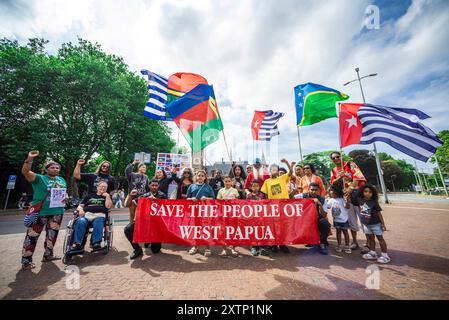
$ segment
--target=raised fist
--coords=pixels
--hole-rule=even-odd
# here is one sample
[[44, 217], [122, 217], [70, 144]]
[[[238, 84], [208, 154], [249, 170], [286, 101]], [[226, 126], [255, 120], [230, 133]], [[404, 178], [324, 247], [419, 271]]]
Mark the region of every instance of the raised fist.
[[32, 159], [38, 156], [39, 155], [39, 151], [35, 150], [33, 150], [29, 152], [28, 157], [28, 158], [32, 158]]
[[77, 165], [81, 165], [81, 166], [85, 164], [87, 162], [83, 159], [79, 159], [77, 162]]

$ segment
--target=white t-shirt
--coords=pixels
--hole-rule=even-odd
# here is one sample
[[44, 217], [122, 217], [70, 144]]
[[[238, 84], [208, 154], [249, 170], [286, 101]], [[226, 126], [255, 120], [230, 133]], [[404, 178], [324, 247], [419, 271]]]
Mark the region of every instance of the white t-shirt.
[[345, 208], [345, 200], [342, 198], [329, 198], [331, 199], [326, 199], [326, 201], [324, 207], [328, 209], [328, 213], [332, 215], [334, 223], [335, 222], [344, 223], [348, 221], [348, 215], [349, 209]]

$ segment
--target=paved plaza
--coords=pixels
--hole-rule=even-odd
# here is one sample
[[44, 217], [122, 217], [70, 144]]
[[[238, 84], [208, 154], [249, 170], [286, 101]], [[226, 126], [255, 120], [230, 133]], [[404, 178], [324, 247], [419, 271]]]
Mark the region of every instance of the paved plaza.
[[[60, 261], [42, 264], [40, 261], [43, 253], [43, 236], [40, 240], [35, 255], [36, 269], [29, 271], [20, 271], [21, 246], [25, 232], [15, 233], [5, 232], [6, 227], [15, 230], [21, 223], [22, 217], [12, 215], [0, 217], [0, 250], [2, 259], [0, 277], [0, 299], [204, 299], [449, 299], [449, 252], [446, 245], [449, 241], [449, 201], [427, 202], [396, 201], [391, 205], [383, 205], [385, 218], [388, 230], [385, 235], [392, 261], [389, 265], [370, 264], [362, 259], [359, 250], [349, 254], [335, 252], [335, 229], [331, 238], [330, 256], [322, 256], [312, 249], [299, 245], [291, 246], [291, 254], [276, 253], [269, 257], [251, 257], [248, 247], [238, 247], [240, 258], [221, 258], [217, 256], [218, 248], [213, 251], [214, 255], [208, 258], [198, 254], [193, 256], [187, 255], [188, 246], [163, 245], [162, 253], [154, 255], [148, 250], [141, 260], [129, 261], [131, 249], [123, 234], [124, 221], [117, 222], [114, 234], [114, 249], [107, 255], [89, 253], [76, 259], [76, 268], [65, 269], [65, 265]], [[64, 230], [60, 234], [55, 250], [56, 254], [62, 254]], [[114, 213], [118, 221], [126, 216], [126, 211], [119, 211]], [[364, 236], [360, 232], [359, 239], [362, 245]], [[79, 270], [79, 287], [76, 279]]]

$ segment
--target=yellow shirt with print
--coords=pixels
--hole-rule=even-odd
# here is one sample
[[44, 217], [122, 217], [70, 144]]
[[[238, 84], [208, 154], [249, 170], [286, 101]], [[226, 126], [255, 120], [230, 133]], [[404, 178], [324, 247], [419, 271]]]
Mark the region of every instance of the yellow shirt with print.
[[289, 195], [288, 191], [287, 184], [290, 180], [289, 174], [285, 174], [277, 178], [272, 178], [265, 180], [265, 181], [260, 191], [266, 194], [268, 199], [289, 199]]

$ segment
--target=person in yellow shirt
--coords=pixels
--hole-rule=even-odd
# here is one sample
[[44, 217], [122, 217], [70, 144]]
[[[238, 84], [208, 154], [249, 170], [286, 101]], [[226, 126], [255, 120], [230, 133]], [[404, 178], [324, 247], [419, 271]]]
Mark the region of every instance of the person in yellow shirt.
[[[274, 164], [270, 166], [270, 178], [265, 181], [260, 191], [267, 195], [267, 199], [289, 199], [288, 184], [292, 175], [293, 169], [295, 162], [289, 163], [285, 158], [280, 161], [288, 166], [288, 171], [286, 174], [280, 175], [279, 165]], [[276, 252], [279, 250], [285, 253], [291, 253], [287, 246], [283, 245], [278, 246], [272, 246], [272, 251]]]

